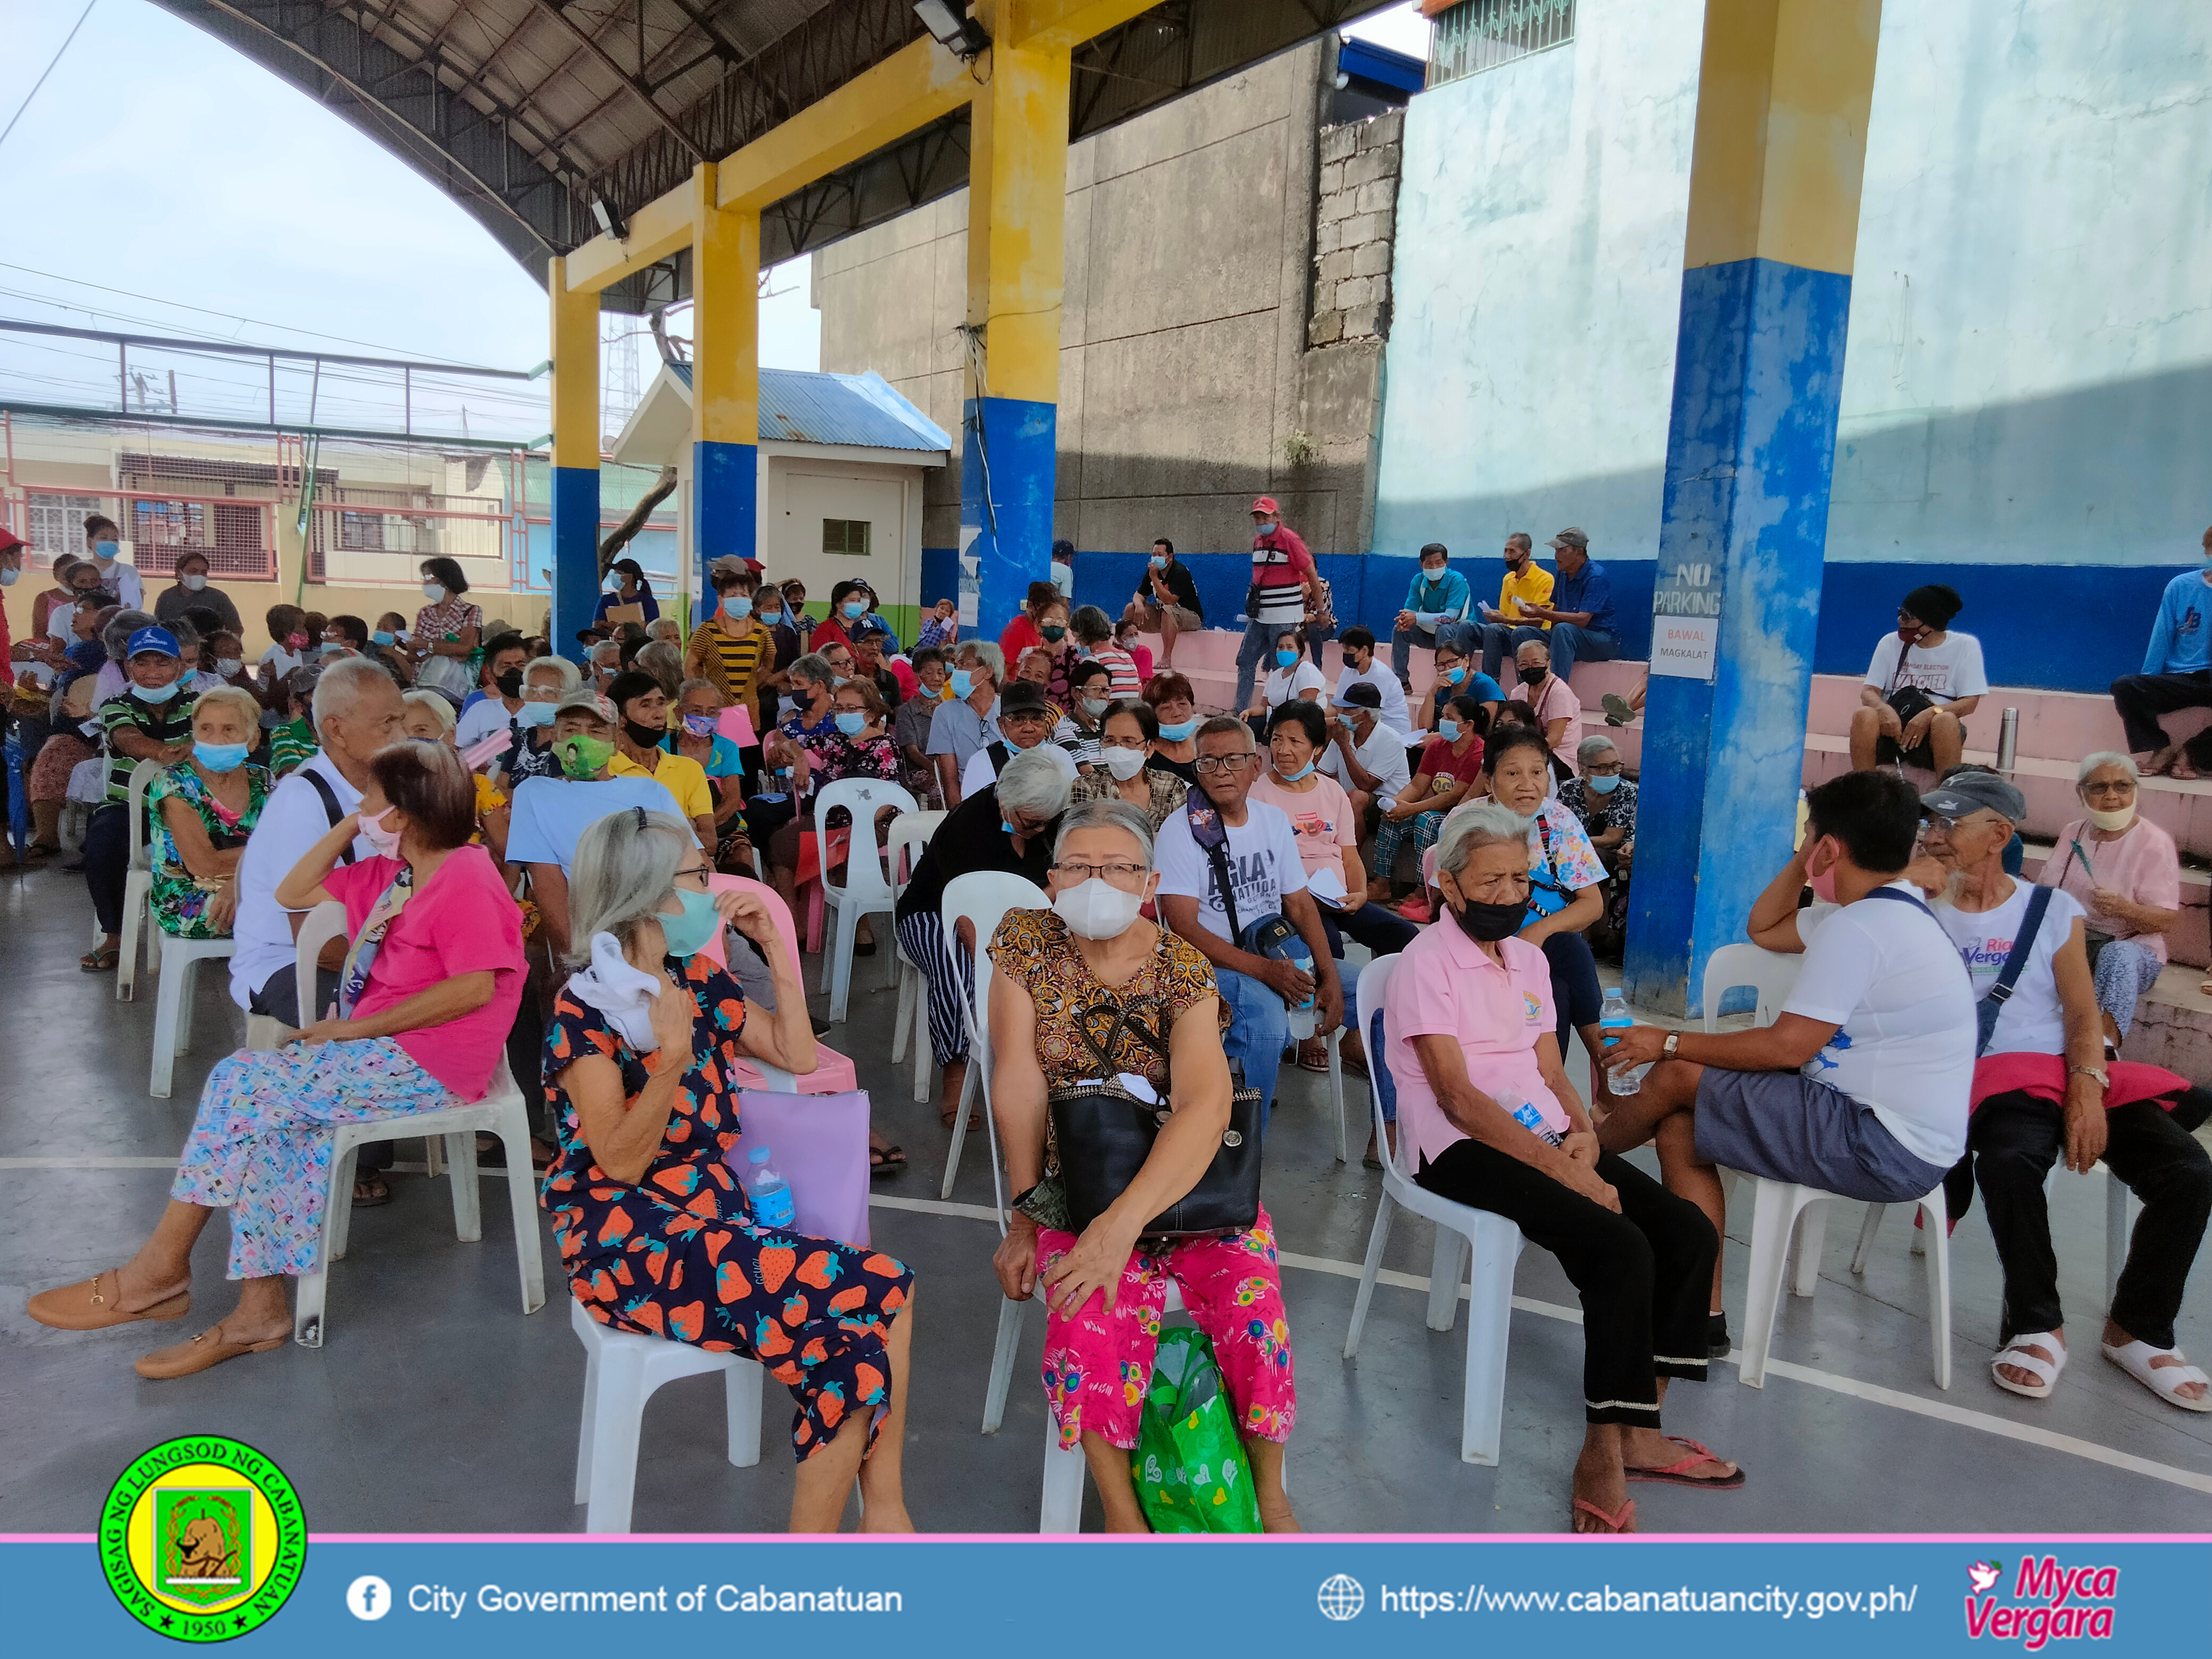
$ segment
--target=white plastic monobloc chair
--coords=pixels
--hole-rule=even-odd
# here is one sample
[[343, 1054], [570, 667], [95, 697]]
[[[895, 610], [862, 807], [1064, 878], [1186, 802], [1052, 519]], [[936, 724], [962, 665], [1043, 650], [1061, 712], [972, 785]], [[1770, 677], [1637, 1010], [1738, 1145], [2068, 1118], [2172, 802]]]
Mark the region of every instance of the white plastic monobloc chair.
[[1719, 1007], [1726, 992], [1741, 986], [1752, 988], [1758, 994], [1753, 1024], [1760, 1028], [1774, 1024], [1802, 969], [1803, 957], [1773, 951], [1748, 943], [1728, 945], [1716, 951], [1708, 963], [1703, 983], [1704, 1029], [1708, 1034], [1718, 1031]]
[[[349, 1201], [358, 1146], [373, 1142], [444, 1136], [458, 1237], [466, 1243], [482, 1239], [482, 1223], [476, 1144], [477, 1132], [492, 1133], [501, 1141], [512, 1208], [524, 1312], [533, 1313], [545, 1302], [545, 1287], [526, 1103], [502, 1057], [497, 1063], [484, 1098], [472, 1104], [337, 1127], [317, 1268], [299, 1279], [294, 1340], [302, 1346], [320, 1347], [326, 1332], [327, 1285], [331, 1266], [344, 1256], [353, 1206]], [[311, 965], [324, 943], [344, 933], [344, 907], [334, 902], [317, 906], [302, 927], [298, 943], [300, 962]], [[311, 977], [302, 988], [303, 1007], [313, 1006], [313, 984]]]
[[149, 1094], [162, 1100], [171, 1097], [174, 1058], [189, 1051], [195, 1006], [198, 963], [228, 959], [236, 953], [234, 939], [188, 939], [168, 934], [155, 921], [149, 933], [158, 943], [150, 946], [166, 959], [158, 981]]
[[[1043, 1465], [1039, 1529], [1042, 1534], [1069, 1535], [1079, 1533], [1081, 1502], [1088, 1471], [1087, 1460], [1079, 1447], [1065, 1450], [1059, 1443], [1058, 1426], [1048, 1408], [1046, 1413]], [[1163, 1315], [1171, 1316], [1185, 1312], [1177, 1285], [1168, 1281]], [[1014, 1327], [1018, 1333], [1020, 1304], [1009, 1303], [1006, 1306], [1015, 1310]], [[998, 1426], [995, 1421], [987, 1425], [987, 1432]]]
[[128, 1001], [135, 999], [136, 972], [142, 932], [145, 941], [147, 971], [159, 975], [161, 936], [153, 920], [151, 902], [151, 861], [145, 834], [148, 789], [164, 769], [158, 761], [144, 760], [136, 764], [129, 779], [129, 859], [121, 925], [116, 999]]
[[[1463, 1462], [1495, 1467], [1500, 1457], [1504, 1397], [1514, 1272], [1525, 1242], [1519, 1228], [1505, 1218], [1446, 1200], [1415, 1184], [1401, 1165], [1415, 1155], [1409, 1138], [1401, 1136], [1399, 1153], [1392, 1158], [1378, 1091], [1370, 1080], [1370, 1095], [1377, 1149], [1384, 1154], [1384, 1192], [1380, 1199], [1344, 1351], [1346, 1360], [1356, 1354], [1396, 1208], [1402, 1207], [1437, 1223], [1427, 1318], [1430, 1329], [1449, 1331], [1455, 1317], [1462, 1266], [1472, 1257], [1461, 1456]], [[1377, 959], [1362, 970], [1356, 992], [1363, 1024], [1370, 1024], [1400, 959], [1395, 954]], [[1382, 1044], [1372, 1044], [1369, 1059], [1370, 1076], [1386, 1061]]]
[[[833, 935], [823, 945], [822, 989], [830, 994], [829, 1020], [836, 1024], [846, 1019], [858, 924], [863, 915], [890, 915], [896, 902], [876, 836], [875, 817], [887, 806], [908, 815], [918, 810], [913, 796], [897, 784], [881, 779], [852, 777], [829, 783], [817, 793], [813, 809], [813, 825], [822, 856], [819, 880], [825, 902], [835, 915]], [[845, 866], [846, 881], [842, 886], [829, 882], [827, 819], [831, 809], [842, 806], [852, 814], [852, 839]], [[888, 972], [897, 971], [895, 950]]]
[[[969, 1039], [969, 1063], [952, 1132], [939, 1198], [951, 1198], [964, 1143], [971, 1103], [980, 1097], [988, 1119], [989, 1112], [988, 1006], [992, 964], [987, 945], [1000, 921], [1010, 908], [1049, 908], [1047, 895], [1024, 878], [1005, 872], [976, 872], [957, 878], [945, 887], [940, 908], [942, 942], [947, 968], [957, 979], [964, 952], [958, 941], [957, 925], [963, 919], [970, 922], [977, 944], [973, 961], [975, 995], [972, 1003], [964, 1000], [961, 1011]], [[998, 1167], [995, 1140], [990, 1145], [995, 1182]]]
[[[903, 1060], [909, 1039], [915, 1042], [915, 1100], [927, 1102], [933, 1058], [927, 1036], [927, 980], [921, 966], [908, 959], [894, 928], [891, 941], [898, 981], [898, 999], [890, 1060], [896, 1066]], [[929, 842], [948, 813], [943, 811], [903, 813], [891, 822], [885, 842], [895, 902], [902, 896]]]

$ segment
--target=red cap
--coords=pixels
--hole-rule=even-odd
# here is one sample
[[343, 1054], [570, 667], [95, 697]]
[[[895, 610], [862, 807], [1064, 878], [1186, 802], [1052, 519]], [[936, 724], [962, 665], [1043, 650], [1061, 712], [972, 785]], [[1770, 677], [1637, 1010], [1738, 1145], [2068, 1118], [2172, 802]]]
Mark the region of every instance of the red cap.
[[1279, 504], [1273, 497], [1263, 495], [1255, 500], [1249, 511], [1255, 514], [1278, 514], [1280, 511]]
[[22, 547], [28, 547], [28, 544], [21, 538], [3, 526], [0, 526], [0, 554]]

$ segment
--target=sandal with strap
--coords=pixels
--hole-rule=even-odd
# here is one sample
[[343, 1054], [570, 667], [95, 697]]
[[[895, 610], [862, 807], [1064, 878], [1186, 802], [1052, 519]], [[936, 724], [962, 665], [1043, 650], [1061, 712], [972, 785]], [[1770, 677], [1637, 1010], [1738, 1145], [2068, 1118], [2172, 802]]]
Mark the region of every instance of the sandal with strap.
[[[2000, 1389], [2032, 1399], [2048, 1399], [2067, 1362], [2068, 1352], [2062, 1340], [2051, 1332], [2014, 1335], [1990, 1360], [1992, 1379]], [[2038, 1379], [2033, 1384], [2008, 1379], [1998, 1372], [2001, 1365], [2027, 1371]], [[2047, 1359], [2029, 1350], [2039, 1347], [2055, 1353], [2056, 1360]]]
[[[1634, 1499], [1626, 1500], [1617, 1513], [1610, 1515], [1585, 1499], [1574, 1498], [1571, 1511], [1587, 1514], [1601, 1523], [1600, 1532], [1603, 1534], [1618, 1534], [1632, 1533], [1636, 1506]], [[1573, 1528], [1571, 1513], [1571, 1532], [1577, 1529]]]
[[2153, 1359], [2167, 1357], [2185, 1358], [2178, 1348], [2158, 1349], [2138, 1339], [2123, 1346], [2100, 1344], [2105, 1357], [2132, 1376], [2161, 1400], [2181, 1409], [2201, 1413], [2212, 1412], [2212, 1392], [2195, 1400], [2179, 1395], [2176, 1391], [2181, 1384], [2212, 1382], [2203, 1370], [2192, 1364], [2160, 1367], [2151, 1364]]
[[1673, 1464], [1653, 1468], [1628, 1468], [1624, 1471], [1627, 1481], [1643, 1480], [1711, 1490], [1729, 1491], [1741, 1488], [1745, 1483], [1745, 1473], [1740, 1466], [1725, 1477], [1704, 1479], [1692, 1478], [1686, 1472], [1705, 1462], [1726, 1462], [1700, 1443], [1683, 1437], [1667, 1436], [1670, 1443], [1686, 1449], [1687, 1455]]

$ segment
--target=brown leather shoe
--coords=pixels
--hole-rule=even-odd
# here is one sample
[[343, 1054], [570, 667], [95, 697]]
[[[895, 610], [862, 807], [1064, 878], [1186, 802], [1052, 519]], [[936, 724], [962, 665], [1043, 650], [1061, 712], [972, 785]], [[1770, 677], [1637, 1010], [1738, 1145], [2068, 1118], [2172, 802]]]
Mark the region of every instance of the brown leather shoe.
[[38, 1322], [63, 1330], [99, 1330], [137, 1321], [172, 1321], [184, 1317], [191, 1304], [188, 1288], [142, 1310], [125, 1312], [116, 1306], [119, 1293], [116, 1270], [105, 1270], [88, 1279], [35, 1294], [27, 1304], [27, 1313]]
[[246, 1353], [268, 1351], [281, 1346], [287, 1339], [283, 1335], [256, 1343], [234, 1342], [222, 1338], [219, 1324], [186, 1341], [146, 1354], [136, 1362], [133, 1369], [143, 1376], [155, 1380], [168, 1380], [191, 1375]]

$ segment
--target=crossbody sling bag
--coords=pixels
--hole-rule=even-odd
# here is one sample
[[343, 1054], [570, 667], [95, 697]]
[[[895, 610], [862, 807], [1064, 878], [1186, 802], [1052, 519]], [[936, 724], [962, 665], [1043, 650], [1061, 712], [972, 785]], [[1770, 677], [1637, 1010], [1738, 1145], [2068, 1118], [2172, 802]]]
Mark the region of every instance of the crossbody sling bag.
[[[2023, 924], [1991, 988], [1977, 1001], [1977, 1060], [1986, 1051], [2004, 1004], [2012, 998], [2018, 981], [2026, 966], [2049, 905], [2051, 888], [2033, 886]], [[1922, 900], [1890, 886], [1875, 889], [1866, 896], [1885, 898], [1910, 904], [1934, 921], [1934, 914]]]

